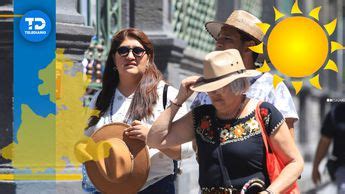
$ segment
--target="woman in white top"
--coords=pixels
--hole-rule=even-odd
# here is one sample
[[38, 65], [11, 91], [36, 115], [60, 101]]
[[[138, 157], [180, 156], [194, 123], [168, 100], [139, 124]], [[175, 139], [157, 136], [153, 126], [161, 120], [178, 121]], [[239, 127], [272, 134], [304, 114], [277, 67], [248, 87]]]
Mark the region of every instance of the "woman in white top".
[[[133, 28], [129, 28], [120, 31], [113, 36], [110, 51], [107, 59], [102, 82], [102, 89], [94, 98], [91, 103], [91, 106], [100, 111], [99, 117], [91, 117], [88, 127], [84, 133], [89, 136], [103, 126], [113, 122], [122, 122], [132, 125], [125, 132], [130, 138], [142, 140], [146, 142], [146, 137], [150, 127], [160, 113], [164, 111], [163, 102], [163, 89], [165, 84], [162, 80], [162, 76], [154, 63], [154, 56], [153, 45], [146, 35], [140, 30]], [[175, 192], [173, 181], [173, 163], [172, 159], [178, 160], [183, 158], [189, 157], [194, 153], [190, 142], [182, 145], [165, 149], [149, 149], [150, 159], [151, 164], [148, 179], [139, 194], [153, 193], [162, 194], [174, 194]], [[85, 191], [97, 193], [88, 179], [84, 170], [83, 187]], [[169, 86], [166, 102], [168, 106], [173, 97], [177, 95], [177, 90]], [[179, 113], [181, 118], [187, 111], [185, 106]]]

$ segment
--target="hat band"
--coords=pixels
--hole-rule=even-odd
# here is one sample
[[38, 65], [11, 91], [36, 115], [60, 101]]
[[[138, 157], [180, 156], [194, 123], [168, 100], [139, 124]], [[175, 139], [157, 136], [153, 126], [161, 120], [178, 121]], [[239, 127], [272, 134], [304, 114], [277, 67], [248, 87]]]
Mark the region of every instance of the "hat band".
[[246, 69], [241, 69], [243, 70], [240, 70], [226, 74], [218, 77], [207, 79], [204, 78], [199, 81], [200, 82], [208, 83], [212, 82], [217, 81], [226, 77], [228, 77], [234, 74], [240, 74], [244, 72], [245, 70]]

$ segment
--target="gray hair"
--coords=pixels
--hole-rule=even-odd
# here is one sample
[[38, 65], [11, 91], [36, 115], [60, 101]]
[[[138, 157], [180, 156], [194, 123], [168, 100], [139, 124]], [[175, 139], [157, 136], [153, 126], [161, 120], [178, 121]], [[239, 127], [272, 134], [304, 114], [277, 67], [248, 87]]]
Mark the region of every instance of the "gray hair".
[[249, 79], [245, 77], [241, 77], [243, 78], [239, 78], [235, 80], [229, 84], [228, 85], [232, 91], [235, 95], [241, 95], [247, 91], [250, 85]]

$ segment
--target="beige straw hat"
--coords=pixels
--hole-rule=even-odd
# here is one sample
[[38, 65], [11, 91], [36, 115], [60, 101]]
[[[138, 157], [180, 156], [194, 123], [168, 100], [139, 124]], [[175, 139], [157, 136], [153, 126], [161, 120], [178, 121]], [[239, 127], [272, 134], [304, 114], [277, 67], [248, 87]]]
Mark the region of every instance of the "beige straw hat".
[[255, 16], [246, 11], [242, 10], [236, 10], [232, 12], [232, 13], [227, 19], [225, 23], [223, 22], [211, 21], [206, 23], [205, 26], [207, 30], [211, 35], [214, 39], [217, 39], [222, 27], [225, 25], [228, 25], [240, 30], [249, 35], [255, 39], [257, 43], [261, 43], [263, 39], [264, 35], [264, 34], [261, 29], [257, 26], [257, 24], [262, 22]]
[[110, 194], [136, 194], [142, 187], [145, 183], [147, 179], [150, 167], [150, 160], [148, 150], [146, 145], [143, 141], [131, 139], [124, 135], [124, 129], [130, 127], [129, 125], [122, 123], [113, 123], [103, 127], [94, 133], [91, 137], [95, 143], [104, 142], [97, 146], [97, 154], [102, 155], [107, 147], [111, 147], [109, 157], [95, 161], [91, 160], [84, 163], [89, 177], [91, 181], [97, 189], [103, 193]]
[[210, 92], [216, 90], [225, 86], [235, 80], [239, 78], [246, 77], [251, 77], [256, 76], [262, 74], [258, 71], [254, 70], [246, 70], [239, 52], [237, 49], [229, 49], [222, 51], [214, 51], [206, 55], [204, 61], [204, 67], [203, 76], [190, 88], [194, 91], [201, 92]]

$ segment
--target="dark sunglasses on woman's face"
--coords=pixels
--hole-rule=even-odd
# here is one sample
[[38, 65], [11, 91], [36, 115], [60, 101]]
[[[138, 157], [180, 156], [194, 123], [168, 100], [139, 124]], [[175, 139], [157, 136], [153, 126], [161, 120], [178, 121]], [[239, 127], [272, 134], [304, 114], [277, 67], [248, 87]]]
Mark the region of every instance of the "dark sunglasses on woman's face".
[[140, 57], [144, 55], [145, 51], [146, 50], [140, 47], [136, 47], [132, 48], [126, 46], [122, 46], [118, 48], [117, 51], [120, 56], [124, 57], [128, 56], [129, 52], [132, 51], [133, 55], [137, 57]]

